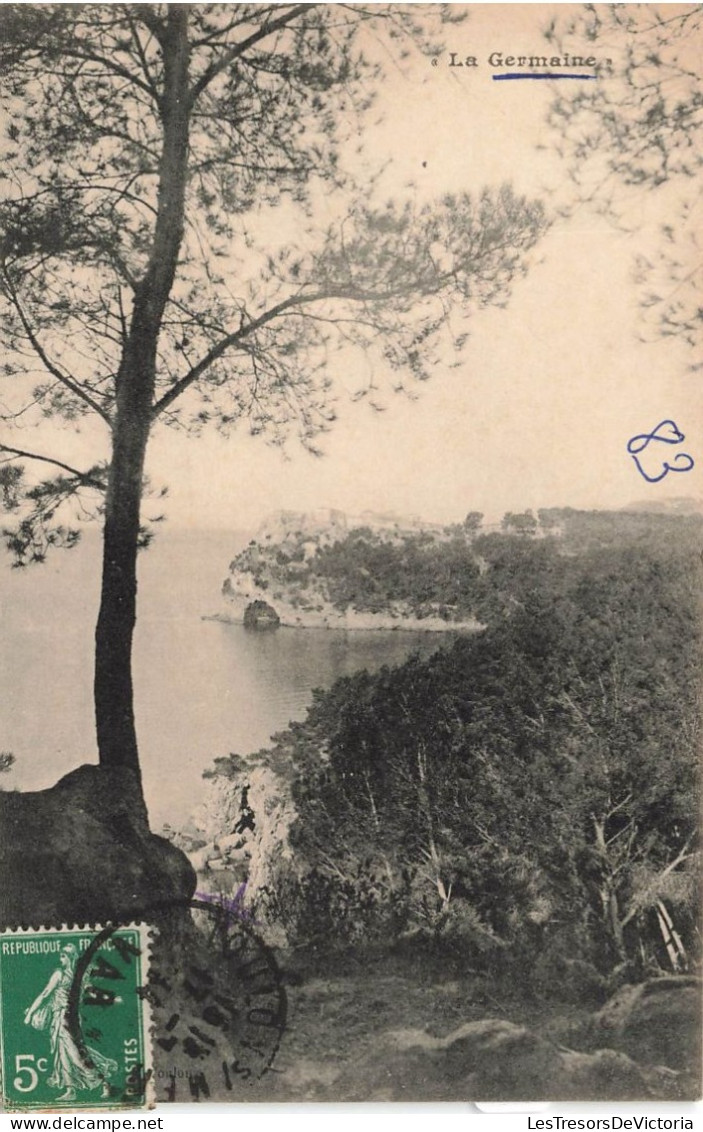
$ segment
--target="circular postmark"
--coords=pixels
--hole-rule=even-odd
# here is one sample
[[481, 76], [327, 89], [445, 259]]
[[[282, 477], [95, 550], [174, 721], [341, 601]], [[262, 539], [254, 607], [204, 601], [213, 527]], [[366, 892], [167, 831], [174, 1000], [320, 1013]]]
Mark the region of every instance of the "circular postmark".
[[[156, 903], [129, 918], [156, 926], [146, 983], [133, 990], [149, 1005], [153, 1023], [153, 1068], [135, 1060], [128, 1084], [134, 1095], [143, 1090], [150, 1076], [159, 1101], [225, 1100], [275, 1071], [274, 1064], [286, 1026], [287, 1000], [282, 976], [273, 952], [238, 909], [209, 900], [197, 899]], [[119, 997], [119, 965], [110, 954], [115, 951], [127, 963], [129, 956], [120, 940], [125, 925], [112, 923], [97, 932], [77, 965], [69, 998], [67, 1024], [84, 1063], [94, 1070], [96, 1037], [110, 1028], [110, 1011]], [[88, 1018], [99, 1015], [101, 1025], [93, 1027]]]

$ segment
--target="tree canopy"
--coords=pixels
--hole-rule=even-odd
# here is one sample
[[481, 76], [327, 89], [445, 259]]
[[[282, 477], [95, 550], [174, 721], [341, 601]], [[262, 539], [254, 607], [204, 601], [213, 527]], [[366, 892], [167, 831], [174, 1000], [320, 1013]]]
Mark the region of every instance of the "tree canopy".
[[[0, 57], [3, 108], [8, 122], [3, 168], [5, 198], [0, 210], [0, 279], [4, 348], [0, 452], [3, 501], [17, 516], [5, 538], [21, 563], [42, 559], [50, 545], [75, 542], [75, 527], [61, 520], [67, 508], [102, 515], [104, 526], [103, 584], [96, 638], [96, 718], [101, 759], [111, 764], [139, 766], [132, 708], [131, 645], [136, 609], [136, 549], [143, 537], [141, 508], [147, 440], [156, 423], [196, 432], [210, 424], [226, 432], [242, 423], [277, 444], [294, 435], [309, 447], [334, 419], [334, 366], [338, 352], [352, 345], [372, 354], [397, 385], [426, 378], [440, 356], [451, 310], [457, 314], [453, 345], [463, 343], [466, 316], [487, 303], [504, 302], [511, 282], [546, 225], [541, 203], [479, 186], [429, 204], [411, 198], [377, 203], [372, 182], [356, 189], [347, 157], [382, 73], [373, 36], [397, 46], [396, 57], [427, 49], [453, 11], [440, 5], [419, 9], [319, 5], [9, 5], [4, 9]], [[46, 417], [80, 427], [92, 418], [103, 429], [104, 443], [93, 467], [75, 468], [61, 457], [58, 429], [51, 429], [49, 452], [25, 444], [26, 428]], [[339, 197], [339, 221], [319, 225], [320, 202]], [[28, 462], [54, 476], [40, 480], [24, 473]], [[292, 238], [274, 236], [278, 217], [288, 232], [296, 215]]]
[[697, 182], [703, 161], [703, 88], [699, 63], [703, 30], [702, 5], [584, 5], [577, 13], [551, 23], [547, 33], [550, 42], [580, 41], [596, 45], [600, 55], [610, 57], [601, 65], [598, 82], [584, 84], [575, 93], [559, 90], [552, 103], [549, 117], [556, 145], [566, 161], [579, 198], [607, 212], [620, 223], [630, 228], [627, 212], [634, 200], [639, 223], [641, 210], [636, 204], [643, 194], [658, 193], [662, 200], [657, 257], [645, 252], [637, 257], [636, 273], [648, 322], [663, 336], [677, 336], [693, 347], [699, 345], [703, 316], [700, 303], [701, 271], [701, 208]]
[[[407, 199], [370, 207], [367, 192], [356, 194], [341, 155], [349, 133], [348, 116], [366, 110], [379, 67], [363, 59], [364, 33], [370, 24], [418, 49], [443, 16], [343, 8], [296, 6], [140, 6], [24, 8], [6, 8], [0, 54], [9, 140], [2, 174], [7, 198], [1, 211], [6, 394], [13, 402], [5, 424], [51, 414], [75, 422], [90, 415], [112, 428], [136, 309], [152, 303], [158, 324], [154, 384], [148, 404], [150, 422], [197, 430], [209, 423], [226, 431], [240, 422], [280, 443], [292, 431], [307, 445], [333, 421], [333, 350], [348, 341], [381, 355], [387, 366], [422, 380], [434, 361], [433, 344], [451, 302], [465, 309], [504, 298], [507, 284], [544, 225], [542, 209], [504, 188], [447, 198], [425, 207]], [[321, 191], [345, 192], [341, 221], [281, 247], [270, 210], [290, 199], [312, 214]], [[73, 490], [102, 488], [99, 469], [64, 470], [43, 512]], [[6, 489], [17, 495], [17, 483], [6, 473]]]

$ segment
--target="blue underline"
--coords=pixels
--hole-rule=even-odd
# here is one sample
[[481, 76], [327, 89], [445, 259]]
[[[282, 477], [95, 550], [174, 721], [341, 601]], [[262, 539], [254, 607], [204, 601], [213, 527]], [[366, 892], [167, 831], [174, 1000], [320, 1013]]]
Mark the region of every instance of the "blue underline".
[[564, 79], [593, 80], [597, 79], [597, 75], [577, 74], [551, 73], [505, 73], [507, 74], [492, 75], [493, 81], [510, 80], [535, 79], [539, 80], [546, 79]]

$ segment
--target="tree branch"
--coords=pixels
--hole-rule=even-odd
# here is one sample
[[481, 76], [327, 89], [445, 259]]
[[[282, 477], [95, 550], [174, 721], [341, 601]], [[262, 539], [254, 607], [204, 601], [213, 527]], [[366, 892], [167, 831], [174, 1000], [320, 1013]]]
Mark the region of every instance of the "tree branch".
[[161, 48], [163, 48], [165, 35], [165, 31], [163, 23], [153, 11], [148, 4], [141, 4], [136, 8], [132, 9], [134, 13], [140, 21], [154, 37]]
[[24, 458], [51, 464], [74, 476], [87, 486], [93, 487], [102, 491], [106, 490], [106, 485], [89, 474], [81, 471], [61, 461], [39, 454], [19, 449], [0, 443], [0, 451], [11, 454], [15, 458]]
[[299, 4], [270, 23], [266, 24], [236, 45], [218, 59], [214, 60], [192, 87], [189, 98], [189, 103], [192, 108], [198, 98], [216, 76], [224, 70], [247, 50], [274, 32], [282, 29], [299, 17], [302, 13], [306, 12], [317, 6], [316, 4]]
[[95, 52], [73, 48], [68, 43], [64, 48], [65, 55], [69, 58], [96, 63], [115, 75], [124, 79], [140, 89], [152, 99], [155, 99], [155, 92], [148, 84], [114, 59], [109, 59]]
[[[693, 833], [687, 840], [685, 844], [676, 857], [660, 872], [654, 877], [652, 881], [647, 887], [646, 891], [650, 891], [681, 864], [695, 854], [688, 852], [693, 840]], [[624, 928], [638, 912], [641, 907], [640, 901], [636, 901], [631, 906], [626, 915], [621, 921], [621, 926]]]
[[305, 300], [298, 296], [283, 301], [258, 318], [226, 336], [215, 346], [185, 375], [174, 384], [152, 407], [152, 419], [156, 418], [169, 406], [189, 387], [198, 380], [203, 373], [230, 348], [295, 305]]
[[64, 386], [102, 417], [111, 429], [112, 423], [109, 415], [84, 389], [65, 374], [49, 359], [37, 338], [30, 324], [6, 269], [3, 269], [3, 277], [28, 339], [33, 348], [47, 370]]
[[127, 20], [137, 52], [144, 78], [156, 105], [160, 107], [160, 97], [155, 83], [149, 69], [147, 58], [136, 27], [132, 11], [127, 7], [126, 12]]
[[192, 47], [195, 49], [205, 46], [209, 46], [216, 40], [221, 40], [225, 37], [235, 28], [246, 22], [245, 17], [237, 18], [232, 19], [226, 26], [214, 30], [206, 35], [192, 41]]
[[198, 380], [214, 362], [218, 360], [229, 349], [237, 345], [257, 330], [266, 325], [290, 309], [325, 300], [344, 298], [359, 302], [370, 301], [385, 301], [408, 293], [408, 286], [400, 286], [383, 292], [355, 290], [345, 287], [314, 292], [307, 295], [298, 294], [282, 301], [260, 316], [225, 337], [216, 345], [185, 375], [174, 384], [152, 407], [152, 419], [158, 417], [164, 409], [171, 405], [184, 391]]

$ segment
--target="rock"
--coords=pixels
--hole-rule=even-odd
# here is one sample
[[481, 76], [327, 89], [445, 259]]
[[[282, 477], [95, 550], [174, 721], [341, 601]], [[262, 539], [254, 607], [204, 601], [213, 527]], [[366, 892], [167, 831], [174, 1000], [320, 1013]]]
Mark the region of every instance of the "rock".
[[641, 1100], [651, 1095], [651, 1082], [638, 1065], [626, 1055], [612, 1049], [604, 1048], [591, 1053], [563, 1050], [560, 1054], [568, 1091], [564, 1096], [573, 1099], [626, 1101], [631, 1100]]
[[529, 1029], [506, 1020], [490, 1018], [466, 1024], [442, 1039], [418, 1030], [387, 1033], [364, 1058], [353, 1064], [334, 1084], [337, 1099], [365, 1101], [472, 1100], [482, 1101], [599, 1100], [644, 1099], [652, 1094], [647, 1081], [636, 1064], [624, 1054], [602, 1049], [592, 1054], [563, 1050]]
[[170, 842], [150, 832], [144, 806], [134, 775], [126, 770], [84, 765], [62, 778], [56, 785], [44, 791], [0, 793], [0, 875], [2, 879], [2, 927], [56, 925], [132, 919], [157, 905], [179, 907], [194, 894], [196, 876], [185, 855]]
[[210, 857], [207, 862], [207, 866], [210, 870], [217, 871], [226, 869], [228, 866], [227, 860], [223, 857]]
[[243, 617], [243, 623], [246, 628], [258, 630], [268, 630], [278, 628], [280, 624], [280, 619], [275, 609], [263, 600], [255, 600], [246, 607]]
[[216, 846], [221, 853], [226, 856], [244, 849], [245, 844], [245, 840], [241, 834], [237, 833], [218, 837]]
[[159, 834], [189, 856], [205, 846], [202, 838], [193, 833], [179, 829], [174, 829], [169, 826], [164, 826]]
[[212, 845], [208, 845], [188, 854], [188, 858], [192, 867], [196, 873], [201, 873], [206, 869], [209, 858], [213, 855], [214, 850]]
[[289, 772], [253, 761], [237, 765], [231, 777], [219, 774], [210, 779], [196, 821], [211, 845], [210, 857], [227, 856], [235, 863], [247, 862], [248, 891], [253, 894], [265, 889], [277, 890], [281, 867], [284, 872], [293, 864], [296, 856], [290, 844], [289, 833], [296, 814], [290, 790]]
[[606, 1040], [608, 1045], [622, 1050], [644, 1065], [661, 1065], [699, 1075], [701, 1060], [701, 981], [696, 977], [673, 976], [653, 979], [637, 985], [628, 985], [619, 990], [594, 1017], [594, 1033], [597, 1041]]

